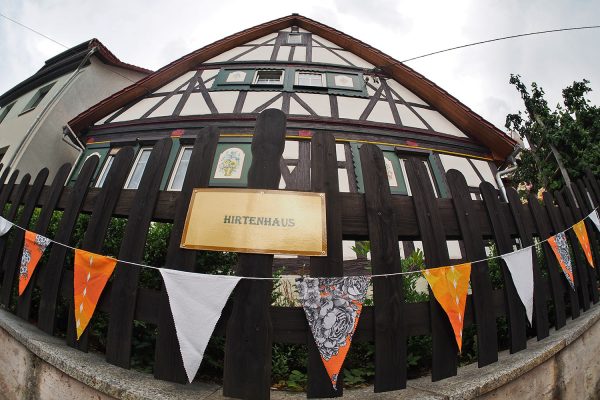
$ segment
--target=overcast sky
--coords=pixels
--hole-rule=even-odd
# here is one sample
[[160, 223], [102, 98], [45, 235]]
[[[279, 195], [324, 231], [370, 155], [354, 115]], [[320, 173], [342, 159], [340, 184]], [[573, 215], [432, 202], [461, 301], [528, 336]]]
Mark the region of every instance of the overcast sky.
[[[600, 24], [600, 0], [507, 0], [499, 1], [477, 0], [430, 1], [380, 0], [304, 0], [298, 3], [287, 1], [241, 1], [155, 0], [133, 1], [114, 0], [92, 1], [70, 0], [0, 0], [0, 12], [70, 47], [95, 37], [100, 39], [120, 60], [154, 70], [190, 52], [243, 29], [295, 12], [331, 26], [367, 43], [399, 60], [466, 43], [532, 31]], [[522, 108], [520, 99], [515, 89], [508, 84], [510, 73], [520, 73], [526, 82], [536, 81], [545, 89], [550, 105], [560, 101], [561, 89], [575, 80], [589, 79], [595, 91], [589, 97], [595, 103], [600, 105], [600, 29], [541, 35], [515, 39], [458, 50], [406, 63], [446, 90], [488, 120], [503, 129], [506, 115]], [[64, 48], [0, 17], [0, 94], [31, 75], [42, 66], [45, 60], [61, 52]]]

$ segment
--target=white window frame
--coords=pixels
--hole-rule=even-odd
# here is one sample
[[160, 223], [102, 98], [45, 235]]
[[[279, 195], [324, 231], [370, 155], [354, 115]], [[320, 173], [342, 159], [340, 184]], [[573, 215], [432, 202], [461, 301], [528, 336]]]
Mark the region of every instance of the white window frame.
[[[137, 166], [138, 166], [140, 160], [142, 155], [145, 151], [152, 151], [152, 147], [141, 147], [139, 150], [134, 163], [131, 169], [125, 184], [124, 189], [136, 190], [138, 188], [129, 188], [130, 183]], [[144, 170], [145, 172], [145, 168], [144, 166]], [[142, 175], [143, 177], [143, 172]]]
[[[174, 180], [180, 166], [181, 161], [183, 157], [185, 150], [189, 149], [193, 149], [193, 145], [186, 145], [188, 146], [183, 146], [181, 147], [177, 158], [173, 168], [172, 171], [171, 176], [168, 183], [167, 188], [168, 191], [181, 191], [181, 189], [174, 189], [173, 186]], [[189, 161], [188, 163], [188, 169], [189, 167]]]
[[[253, 85], [283, 85], [285, 73], [285, 70], [279, 69], [259, 69], [255, 71], [255, 75], [253, 81]], [[280, 72], [281, 74], [278, 82], [259, 82], [259, 76], [261, 72]]]
[[[326, 87], [325, 77], [325, 73], [314, 71], [296, 71], [295, 81], [295, 85], [299, 86], [312, 87]], [[302, 84], [299, 83], [301, 74], [314, 75], [319, 75], [321, 79], [321, 83], [320, 85], [316, 85]]]
[[98, 188], [102, 187], [106, 179], [106, 177], [114, 161], [115, 156], [111, 154], [108, 154], [106, 158], [102, 168], [96, 179], [96, 183], [95, 183], [94, 187]]

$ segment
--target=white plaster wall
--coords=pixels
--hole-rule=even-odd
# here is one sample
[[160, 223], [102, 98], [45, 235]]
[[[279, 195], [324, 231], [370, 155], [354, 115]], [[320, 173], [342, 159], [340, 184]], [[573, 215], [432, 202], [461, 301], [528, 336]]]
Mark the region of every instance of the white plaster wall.
[[[472, 187], [479, 187], [481, 180], [466, 158], [444, 154], [440, 154], [441, 161], [446, 172], [452, 169], [458, 170], [464, 175], [468, 185]], [[485, 180], [491, 183], [495, 187], [497, 187], [491, 168], [488, 162], [482, 160], [472, 159], [471, 160], [474, 164]]]
[[[48, 112], [41, 122], [37, 130], [24, 145], [26, 149], [15, 162], [15, 167], [23, 173], [37, 174], [42, 167], [48, 167], [50, 171], [49, 180], [51, 180], [58, 169], [63, 163], [68, 162], [74, 163], [79, 153], [72, 147], [62, 141], [62, 129], [72, 118], [105, 98], [138, 80], [146, 75], [140, 73], [108, 66], [93, 57], [90, 63], [71, 83], [62, 95], [60, 99]], [[39, 113], [64, 83], [70, 74], [61, 78], [42, 102], [33, 112]], [[24, 136], [23, 125], [28, 127], [32, 117], [25, 115], [21, 117], [27, 116], [28, 123], [21, 125], [20, 133]], [[0, 133], [1, 138], [5, 136]]]

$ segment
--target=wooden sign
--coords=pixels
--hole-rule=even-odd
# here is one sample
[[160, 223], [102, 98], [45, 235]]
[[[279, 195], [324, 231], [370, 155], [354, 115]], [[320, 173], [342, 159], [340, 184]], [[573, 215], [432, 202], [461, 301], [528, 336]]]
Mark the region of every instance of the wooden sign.
[[312, 256], [327, 256], [327, 248], [325, 194], [319, 193], [251, 189], [234, 189], [211, 188], [207, 189], [195, 189], [192, 195], [181, 242], [181, 248], [250, 253], [307, 255]]

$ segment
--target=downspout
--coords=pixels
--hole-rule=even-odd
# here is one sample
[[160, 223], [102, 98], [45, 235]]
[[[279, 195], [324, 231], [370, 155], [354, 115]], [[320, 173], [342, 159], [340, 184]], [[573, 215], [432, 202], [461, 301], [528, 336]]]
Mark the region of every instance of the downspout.
[[[78, 146], [78, 155], [76, 159], [73, 163], [71, 169], [71, 170], [66, 181], [67, 182], [69, 182], [73, 173], [74, 173], [76, 166], [78, 165], [81, 158], [85, 151], [85, 146], [79, 139], [75, 133], [71, 128], [67, 122], [65, 128], [70, 131], [73, 137], [77, 142]], [[64, 141], [64, 137], [63, 135], [63, 139]]]
[[499, 189], [505, 202], [508, 202], [508, 200], [504, 183], [501, 178], [515, 171], [518, 167], [516, 161], [516, 157], [520, 152], [523, 148], [517, 144], [512, 152], [507, 159], [513, 165], [502, 170], [497, 172], [495, 177]]
[[41, 121], [63, 93], [76, 77], [92, 55], [97, 51], [97, 47], [95, 45], [87, 54], [82, 61], [61, 88], [44, 108], [40, 114], [36, 118], [28, 130], [25, 136], [21, 140], [18, 145], [17, 150], [11, 157], [6, 166], [12, 168], [15, 161], [18, 157], [20, 157], [23, 151], [23, 145], [30, 138]]

